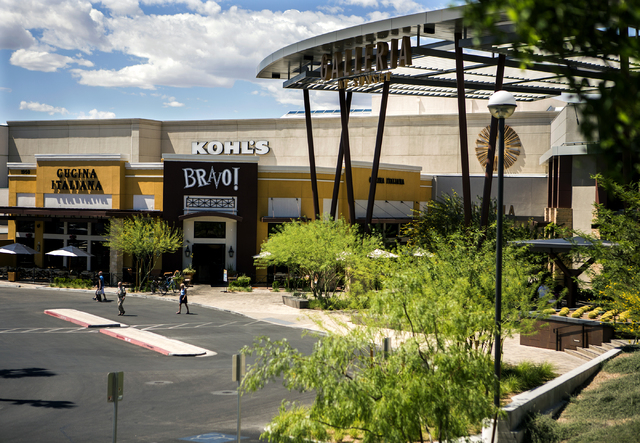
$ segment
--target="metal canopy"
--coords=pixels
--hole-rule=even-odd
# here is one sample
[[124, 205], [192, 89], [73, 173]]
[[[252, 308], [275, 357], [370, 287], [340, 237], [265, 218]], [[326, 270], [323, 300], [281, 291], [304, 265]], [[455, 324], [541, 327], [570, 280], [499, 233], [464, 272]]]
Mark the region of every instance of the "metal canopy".
[[[464, 49], [464, 86], [466, 99], [488, 99], [495, 89], [495, 79], [498, 54], [502, 53], [506, 55], [503, 89], [512, 93], [518, 101], [532, 101], [559, 95], [569, 90], [568, 82], [554, 72], [560, 67], [570, 69], [573, 75], [591, 80], [602, 80], [607, 69], [617, 69], [616, 61], [606, 66], [598, 59], [561, 60], [535, 64], [526, 70], [521, 70], [519, 62], [510, 57], [511, 49], [509, 45], [497, 46], [491, 36], [481, 39], [480, 44], [476, 46], [463, 26], [463, 7], [426, 12], [374, 22], [321, 35], [284, 47], [264, 59], [258, 67], [257, 78], [285, 79], [284, 87], [291, 89], [338, 90], [338, 80], [324, 81], [320, 79], [320, 63], [322, 55], [391, 40], [408, 36], [414, 38], [412, 45], [413, 61], [412, 66], [391, 69], [390, 94], [442, 97], [457, 97], [455, 48], [456, 33], [460, 35], [459, 45]], [[348, 91], [364, 93], [382, 93], [383, 82], [363, 86], [349, 87]], [[504, 29], [510, 31], [510, 24], [505, 21]]]
[[[570, 251], [577, 248], [584, 248], [591, 249], [595, 246], [591, 241], [582, 237], [571, 237], [573, 238], [553, 239], [527, 240], [519, 241], [512, 241], [508, 243], [515, 245], [530, 246], [530, 252], [562, 253]], [[611, 247], [616, 245], [614, 242], [603, 240], [599, 242], [602, 246]]]

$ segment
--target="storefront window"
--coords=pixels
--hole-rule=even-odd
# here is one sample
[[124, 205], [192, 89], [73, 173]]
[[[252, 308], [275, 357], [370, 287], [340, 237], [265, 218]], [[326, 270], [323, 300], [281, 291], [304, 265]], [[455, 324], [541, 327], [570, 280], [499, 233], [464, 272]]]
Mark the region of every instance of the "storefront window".
[[104, 235], [106, 234], [106, 230], [107, 222], [102, 220], [100, 220], [91, 223], [91, 235]]
[[92, 270], [97, 271], [109, 271], [109, 261], [110, 255], [109, 248], [105, 246], [105, 242], [95, 241], [91, 241], [92, 264]]
[[194, 224], [194, 238], [207, 238], [224, 239], [226, 236], [226, 222], [199, 222], [195, 221]]
[[33, 233], [35, 230], [35, 222], [33, 221], [25, 221], [17, 220], [16, 223], [16, 231], [19, 232], [28, 232]]
[[51, 220], [53, 221], [48, 221], [44, 223], [44, 233], [47, 234], [64, 234], [64, 222], [63, 222], [59, 220]]
[[68, 222], [67, 233], [67, 234], [80, 235], [87, 235], [88, 233], [88, 223], [86, 222]]
[[[377, 234], [381, 236], [385, 244], [388, 245], [395, 243], [402, 244], [406, 244], [407, 239], [402, 237], [402, 229], [405, 224], [391, 223], [380, 223], [372, 225], [372, 232]], [[360, 225], [361, 229], [364, 230], [364, 225]]]

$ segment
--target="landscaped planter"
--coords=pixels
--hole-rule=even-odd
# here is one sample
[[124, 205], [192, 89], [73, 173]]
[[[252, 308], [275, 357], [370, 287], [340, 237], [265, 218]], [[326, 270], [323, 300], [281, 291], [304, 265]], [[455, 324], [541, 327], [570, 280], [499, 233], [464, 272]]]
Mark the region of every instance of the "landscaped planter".
[[287, 306], [288, 306], [299, 309], [308, 309], [309, 307], [309, 300], [302, 298], [301, 298], [285, 295], [282, 296], [283, 303]]
[[608, 343], [614, 336], [614, 330], [612, 326], [608, 324], [593, 320], [565, 317], [554, 315], [545, 320], [536, 322], [535, 328], [538, 332], [532, 335], [520, 335], [520, 344], [522, 345], [562, 351], [566, 349], [574, 350], [578, 347], [587, 348], [591, 345], [601, 346], [603, 342]]

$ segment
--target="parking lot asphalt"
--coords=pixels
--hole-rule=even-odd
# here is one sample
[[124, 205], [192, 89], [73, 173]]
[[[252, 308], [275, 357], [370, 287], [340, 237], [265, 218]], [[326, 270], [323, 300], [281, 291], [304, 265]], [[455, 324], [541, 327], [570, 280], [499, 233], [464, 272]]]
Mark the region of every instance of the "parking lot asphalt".
[[[302, 310], [283, 305], [282, 295], [291, 295], [284, 292], [275, 292], [267, 288], [255, 288], [250, 292], [228, 292], [225, 287], [212, 287], [208, 285], [196, 285], [188, 288], [189, 307], [192, 311], [204, 307], [240, 314], [255, 319], [289, 327], [318, 331], [342, 332], [358, 326], [351, 322], [350, 314], [339, 312], [326, 312], [306, 309]], [[548, 362], [554, 365], [556, 372], [560, 375], [570, 371], [582, 365], [584, 360], [563, 352], [519, 345], [519, 335], [506, 338], [503, 347], [503, 361], [514, 364], [524, 361], [536, 363]], [[126, 296], [144, 298], [168, 302], [178, 304], [178, 294], [170, 292], [166, 295], [143, 293], [130, 293]], [[10, 282], [0, 279], [0, 286], [25, 287], [46, 290], [57, 290], [44, 284], [25, 282]], [[106, 288], [105, 292], [109, 298], [116, 299], [115, 288]], [[87, 293], [88, 297], [92, 296], [94, 290], [75, 290]]]

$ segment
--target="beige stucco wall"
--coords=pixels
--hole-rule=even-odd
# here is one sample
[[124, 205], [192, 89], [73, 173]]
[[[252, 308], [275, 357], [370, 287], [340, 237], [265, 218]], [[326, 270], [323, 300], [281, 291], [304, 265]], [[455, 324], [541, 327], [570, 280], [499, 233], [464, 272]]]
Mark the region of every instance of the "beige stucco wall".
[[[271, 148], [270, 154], [260, 156], [260, 165], [308, 166], [306, 126], [304, 118], [281, 119], [165, 122], [162, 127], [162, 153], [191, 154], [191, 142], [220, 141], [268, 140]], [[381, 160], [382, 163], [402, 164], [422, 167], [424, 174], [461, 174], [459, 129], [457, 115], [446, 115], [412, 116], [391, 116], [386, 119]], [[522, 174], [545, 174], [545, 165], [539, 165], [538, 158], [549, 149], [550, 124], [557, 112], [524, 112], [514, 115], [508, 122], [517, 132], [522, 142], [523, 154], [508, 172], [513, 175]], [[317, 167], [335, 167], [340, 140], [341, 129], [340, 118], [313, 119], [314, 148]], [[376, 138], [378, 117], [352, 117], [349, 122], [351, 157], [353, 161], [372, 161]], [[475, 155], [475, 142], [482, 129], [489, 124], [490, 118], [485, 114], [470, 114], [468, 118], [469, 165], [471, 174], [480, 174], [484, 172]]]
[[596, 185], [595, 180], [590, 177], [597, 172], [597, 166], [595, 156], [574, 156], [572, 163], [572, 197], [573, 219], [573, 229], [583, 232], [587, 234], [591, 235], [592, 231], [591, 227], [596, 196]]
[[162, 123], [150, 120], [134, 119], [119, 119], [115, 120], [74, 120], [52, 121], [22, 122], [8, 122], [9, 129], [8, 140], [9, 162], [18, 162], [29, 163], [35, 161], [34, 154], [120, 154], [131, 162], [152, 161], [160, 161], [160, 130]]
[[[88, 121], [80, 120], [29, 122], [10, 122], [8, 130], [8, 162], [35, 163], [35, 154], [118, 154], [131, 163], [160, 162], [164, 154], [190, 155], [193, 141], [251, 141], [268, 140], [271, 149], [268, 154], [259, 156], [260, 166], [309, 166], [305, 118], [278, 118], [271, 119], [162, 122], [142, 119], [131, 119]], [[381, 163], [422, 167], [423, 175], [461, 175], [460, 142], [457, 114], [442, 114], [438, 115], [398, 115], [386, 117]], [[523, 151], [517, 161], [506, 173], [509, 177], [545, 175], [546, 165], [539, 165], [539, 157], [550, 148], [551, 121], [559, 114], [554, 111], [541, 111], [529, 112], [522, 110], [506, 121], [520, 136]], [[317, 167], [335, 168], [341, 133], [340, 118], [329, 117], [313, 119], [313, 134]], [[351, 117], [349, 124], [351, 155], [352, 161], [372, 162], [375, 145], [378, 121], [377, 117]], [[484, 172], [476, 157], [475, 150], [477, 136], [490, 122], [489, 114], [477, 112], [468, 114], [468, 143], [470, 174], [483, 176]]]

